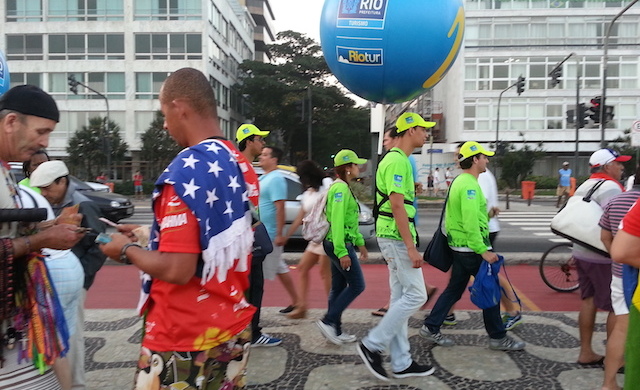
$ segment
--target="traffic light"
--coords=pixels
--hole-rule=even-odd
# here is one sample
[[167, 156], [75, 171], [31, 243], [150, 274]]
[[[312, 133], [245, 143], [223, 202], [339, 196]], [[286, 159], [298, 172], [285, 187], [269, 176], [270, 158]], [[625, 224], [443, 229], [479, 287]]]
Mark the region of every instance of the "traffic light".
[[578, 127], [580, 128], [584, 128], [587, 118], [587, 111], [586, 106], [584, 103], [580, 103], [577, 107], [577, 115]]
[[613, 120], [614, 116], [614, 107], [609, 105], [605, 105], [605, 123], [607, 123], [612, 120]]
[[577, 110], [571, 109], [566, 111], [566, 115], [567, 115], [566, 119], [568, 124], [575, 124], [578, 120], [578, 127], [581, 128], [585, 127], [586, 119], [590, 113], [587, 109], [585, 104], [582, 103], [577, 106]]
[[590, 117], [594, 122], [595, 123], [600, 123], [601, 97], [602, 96], [598, 96], [593, 98], [590, 100], [591, 105], [590, 109], [592, 113]]
[[562, 67], [557, 67], [559, 68], [554, 69], [551, 75], [552, 78], [550, 82], [550, 87], [552, 88], [561, 83], [560, 77], [561, 79], [562, 75]]
[[78, 93], [77, 87], [79, 83], [80, 82], [76, 81], [75, 76], [76, 75], [72, 74], [68, 76], [68, 84], [71, 92], [72, 92], [77, 95]]
[[571, 109], [566, 111], [566, 115], [567, 115], [566, 119], [568, 124], [574, 124], [575, 122], [575, 110]]
[[517, 90], [518, 95], [521, 95], [522, 91], [523, 93], [525, 89], [525, 77], [521, 76], [519, 76], [516, 84]]

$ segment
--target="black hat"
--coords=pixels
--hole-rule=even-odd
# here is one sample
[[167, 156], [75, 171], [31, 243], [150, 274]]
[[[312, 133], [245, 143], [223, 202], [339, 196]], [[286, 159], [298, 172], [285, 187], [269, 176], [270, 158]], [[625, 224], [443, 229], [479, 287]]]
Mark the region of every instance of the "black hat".
[[59, 123], [59, 111], [56, 103], [52, 97], [37, 86], [29, 85], [21, 85], [12, 88], [5, 93], [0, 98], [0, 110], [6, 109], [15, 111], [25, 115], [35, 116], [52, 120]]

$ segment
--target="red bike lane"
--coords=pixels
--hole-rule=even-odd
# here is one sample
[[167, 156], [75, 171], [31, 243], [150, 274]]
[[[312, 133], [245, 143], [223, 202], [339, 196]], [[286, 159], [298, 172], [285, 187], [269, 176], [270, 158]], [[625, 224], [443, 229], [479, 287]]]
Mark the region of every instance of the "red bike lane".
[[[579, 311], [580, 307], [579, 291], [568, 293], [556, 292], [545, 285], [540, 276], [537, 265], [518, 264], [506, 266], [509, 278], [521, 299], [524, 311], [555, 311], [566, 312]], [[136, 308], [139, 295], [139, 271], [134, 266], [114, 265], [105, 265], [97, 274], [95, 282], [87, 294], [86, 307], [90, 309], [123, 308]], [[387, 266], [383, 264], [362, 264], [367, 289], [352, 303], [351, 308], [376, 309], [385, 305], [389, 297], [388, 275]], [[266, 280], [263, 307], [286, 307], [291, 303], [285, 289], [278, 280]], [[310, 271], [309, 308], [326, 308], [327, 299], [317, 266]], [[423, 267], [424, 280], [429, 284], [439, 288], [437, 295], [446, 287], [449, 275], [427, 265]], [[467, 290], [455, 308], [463, 310], [473, 310], [478, 309], [470, 302]], [[297, 289], [299, 276], [295, 266], [290, 266], [292, 276]], [[432, 307], [431, 301], [428, 308]]]

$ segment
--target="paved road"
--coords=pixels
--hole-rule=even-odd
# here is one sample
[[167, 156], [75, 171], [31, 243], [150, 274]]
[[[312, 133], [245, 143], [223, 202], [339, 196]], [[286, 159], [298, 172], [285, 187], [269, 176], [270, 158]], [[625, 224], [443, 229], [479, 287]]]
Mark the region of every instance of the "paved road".
[[[505, 254], [517, 254], [517, 256], [506, 256], [521, 261], [538, 261], [543, 252], [557, 242], [565, 242], [567, 241], [554, 235], [549, 231], [549, 223], [557, 211], [553, 202], [546, 199], [535, 202], [529, 206], [523, 201], [510, 201], [510, 210], [506, 209], [505, 201], [500, 202], [503, 210], [500, 216], [501, 224], [501, 230], [496, 245], [498, 251]], [[419, 209], [419, 233], [422, 238], [421, 250], [425, 247], [436, 228], [440, 213], [440, 205], [434, 204], [433, 207]], [[121, 221], [123, 223], [150, 224], [152, 217], [150, 202], [136, 201], [135, 216]], [[285, 248], [285, 252], [294, 253], [302, 252], [306, 246], [306, 242], [302, 240], [291, 240]], [[379, 252], [375, 238], [367, 241], [367, 249], [374, 254]]]

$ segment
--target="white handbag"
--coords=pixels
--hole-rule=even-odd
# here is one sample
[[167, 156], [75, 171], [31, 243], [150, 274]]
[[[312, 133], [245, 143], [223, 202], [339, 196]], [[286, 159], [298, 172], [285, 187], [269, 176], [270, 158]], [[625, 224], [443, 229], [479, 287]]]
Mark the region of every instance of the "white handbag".
[[569, 199], [565, 207], [558, 212], [551, 221], [551, 228], [552, 232], [588, 249], [607, 257], [611, 257], [601, 239], [601, 230], [599, 223], [601, 217], [603, 213], [603, 209], [596, 201], [591, 198], [594, 194], [606, 180], [600, 180], [594, 185], [584, 197], [578, 196], [574, 196]]

